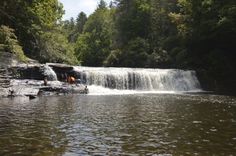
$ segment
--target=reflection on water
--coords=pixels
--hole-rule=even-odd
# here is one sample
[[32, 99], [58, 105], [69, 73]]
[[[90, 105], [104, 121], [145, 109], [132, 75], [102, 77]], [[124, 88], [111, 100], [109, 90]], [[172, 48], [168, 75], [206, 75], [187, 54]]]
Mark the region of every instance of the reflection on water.
[[0, 106], [0, 155], [101, 155], [187, 155], [234, 155], [236, 152], [236, 98], [220, 96], [206, 95], [163, 95], [139, 94], [141, 95], [103, 96], [84, 96], [80, 95], [74, 96], [48, 97], [43, 97], [30, 101], [26, 98], [6, 99], [1, 99]]

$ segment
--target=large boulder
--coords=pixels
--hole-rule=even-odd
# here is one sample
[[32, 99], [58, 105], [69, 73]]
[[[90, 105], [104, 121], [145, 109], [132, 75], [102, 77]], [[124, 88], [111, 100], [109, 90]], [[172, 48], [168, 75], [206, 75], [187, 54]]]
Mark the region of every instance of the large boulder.
[[10, 67], [8, 69], [12, 74], [15, 79], [26, 79], [43, 80], [46, 76], [48, 81], [55, 81], [57, 80], [57, 76], [55, 72], [47, 65], [37, 64], [21, 64], [21, 65]]

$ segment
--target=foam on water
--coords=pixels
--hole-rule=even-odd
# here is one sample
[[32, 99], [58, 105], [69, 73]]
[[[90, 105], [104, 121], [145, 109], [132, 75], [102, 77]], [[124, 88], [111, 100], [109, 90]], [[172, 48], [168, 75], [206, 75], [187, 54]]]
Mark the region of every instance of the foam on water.
[[195, 71], [188, 70], [168, 69], [155, 69], [133, 68], [104, 68], [82, 67], [74, 67], [74, 69], [80, 78], [82, 82], [89, 86], [90, 94], [124, 94], [147, 93], [172, 93], [193, 92], [197, 92], [202, 91], [198, 79], [197, 79]]
[[178, 94], [178, 92], [172, 91], [149, 91], [133, 90], [121, 90], [115, 89], [105, 88], [101, 86], [100, 86], [90, 85], [92, 86], [88, 86], [89, 90], [89, 95], [124, 95], [141, 94]]

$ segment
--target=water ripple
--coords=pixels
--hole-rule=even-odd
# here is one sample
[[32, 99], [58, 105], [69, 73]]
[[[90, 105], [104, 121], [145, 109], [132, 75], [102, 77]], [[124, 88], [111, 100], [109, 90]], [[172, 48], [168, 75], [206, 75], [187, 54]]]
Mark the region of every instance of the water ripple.
[[35, 100], [21, 99], [16, 100], [4, 99], [0, 101], [0, 155], [64, 155], [68, 156], [79, 155], [153, 155], [160, 156], [183, 155], [233, 155], [236, 151], [235, 145], [236, 143], [236, 114], [235, 99], [231, 97], [206, 95], [142, 95], [112, 96], [76, 96], [54, 97], [43, 97]]

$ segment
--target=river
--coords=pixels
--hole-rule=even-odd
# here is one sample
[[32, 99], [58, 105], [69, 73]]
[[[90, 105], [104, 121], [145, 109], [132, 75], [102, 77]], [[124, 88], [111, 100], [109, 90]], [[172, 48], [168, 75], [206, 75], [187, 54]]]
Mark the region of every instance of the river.
[[212, 95], [196, 94], [172, 94], [134, 93], [130, 94], [101, 95], [73, 95], [40, 97], [33, 100], [26, 98], [1, 99], [0, 104], [0, 155], [64, 155], [66, 156], [89, 155], [158, 155], [156, 156], [195, 155], [235, 155], [236, 151], [236, 97]]

